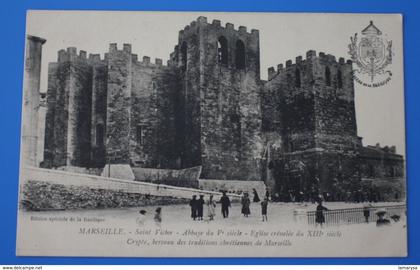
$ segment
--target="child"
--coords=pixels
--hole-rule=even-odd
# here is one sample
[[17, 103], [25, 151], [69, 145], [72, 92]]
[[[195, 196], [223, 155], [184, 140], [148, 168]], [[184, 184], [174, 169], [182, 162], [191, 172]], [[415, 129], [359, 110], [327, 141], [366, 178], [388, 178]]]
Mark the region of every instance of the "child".
[[267, 216], [268, 200], [268, 199], [266, 196], [263, 201], [261, 203], [262, 219], [263, 223], [265, 221], [268, 221]]
[[156, 225], [159, 226], [161, 225], [162, 220], [161, 211], [161, 207], [159, 207], [155, 210], [155, 214], [154, 219]]
[[216, 203], [213, 199], [213, 195], [210, 195], [209, 201], [207, 203], [208, 208], [208, 212], [209, 220], [214, 220], [215, 212]]
[[144, 225], [146, 221], [146, 215], [147, 211], [142, 209], [142, 210], [139, 211], [139, 215], [140, 214], [136, 219], [136, 222], [139, 227], [144, 226]]

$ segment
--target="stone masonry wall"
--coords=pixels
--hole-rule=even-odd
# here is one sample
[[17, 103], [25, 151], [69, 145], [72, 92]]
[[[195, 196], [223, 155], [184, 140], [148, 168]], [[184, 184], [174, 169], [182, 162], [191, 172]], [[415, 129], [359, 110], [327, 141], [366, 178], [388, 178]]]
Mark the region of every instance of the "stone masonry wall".
[[83, 167], [87, 167], [91, 166], [91, 160], [92, 102], [92, 90], [93, 86], [92, 73], [92, 66], [91, 59], [86, 59], [86, 52], [82, 51], [77, 55], [77, 48], [69, 48], [65, 50], [58, 51], [58, 62], [49, 64], [49, 71], [47, 97], [47, 108], [45, 126], [45, 146], [43, 167], [78, 166]]
[[45, 123], [44, 146], [44, 159], [41, 164], [41, 167], [45, 167], [50, 168], [53, 166], [54, 156], [57, 150], [57, 146], [55, 143], [54, 135], [55, 127], [55, 120], [54, 122], [55, 115], [57, 96], [57, 88], [56, 79], [58, 68], [58, 63], [49, 63], [48, 68], [48, 84], [46, 100], [46, 110]]
[[263, 181], [269, 189], [298, 192], [312, 190], [315, 178], [320, 179], [317, 188], [329, 192], [340, 184], [356, 189], [362, 178], [404, 176], [404, 162], [402, 157], [394, 153], [382, 153], [363, 146], [357, 134], [351, 61], [336, 60], [334, 56], [308, 51], [305, 59], [299, 56], [274, 69], [269, 67], [267, 81], [260, 81], [259, 42], [259, 30], [248, 31], [243, 25], [236, 29], [229, 22], [223, 27], [218, 19], [209, 24], [204, 16], [199, 18], [179, 32], [178, 41], [166, 66], [157, 58], [153, 64], [146, 55], [140, 62], [131, 51], [131, 45], [125, 43], [121, 51], [112, 43], [103, 60], [97, 55], [91, 55], [86, 60], [86, 53], [72, 48], [59, 51], [57, 63], [50, 63], [49, 68], [45, 133], [45, 149], [43, 167], [71, 167], [102, 168], [108, 161], [125, 167], [177, 170], [202, 165], [200, 179]]
[[149, 58], [145, 56], [142, 62], [133, 59], [131, 127], [130, 133], [131, 161], [133, 165], [148, 168], [169, 168], [171, 169], [179, 167], [179, 145], [176, 134], [177, 129], [176, 122], [177, 96], [180, 90], [179, 79], [177, 70], [172, 67], [163, 66], [160, 59], [156, 59], [155, 63], [151, 63]]
[[[270, 131], [270, 124], [276, 124], [277, 127], [271, 127], [280, 129], [279, 133], [283, 136], [284, 150], [287, 152], [299, 151], [315, 147], [315, 97], [312, 89], [313, 85], [313, 75], [312, 52], [307, 53], [307, 58], [298, 57], [293, 65], [292, 60], [288, 60], [285, 66], [279, 64], [276, 71], [273, 67], [268, 69], [268, 80], [264, 87], [265, 102], [271, 98], [269, 94], [273, 94], [273, 100], [278, 101], [277, 107], [273, 104], [269, 104], [263, 106], [264, 110], [263, 120], [265, 130]], [[270, 119], [274, 116], [277, 118]], [[278, 120], [281, 124], [276, 123]]]
[[91, 141], [91, 166], [100, 168], [104, 166], [106, 162], [106, 136], [105, 132], [106, 128], [107, 100], [107, 96], [108, 66], [106, 60], [101, 60], [99, 55], [90, 55], [92, 62], [92, 100]]
[[179, 111], [177, 116], [177, 120], [180, 143], [182, 145], [181, 152], [181, 168], [197, 166], [202, 165], [201, 152], [202, 154], [201, 143], [201, 90], [200, 83], [202, 74], [201, 63], [203, 55], [201, 38], [202, 34], [199, 27], [199, 22], [187, 28], [191, 31], [180, 30], [178, 38], [178, 46], [175, 47], [176, 60], [177, 60], [176, 66], [178, 67], [181, 80], [181, 87], [179, 103]]
[[405, 173], [405, 169], [403, 157], [396, 153], [395, 147], [387, 147], [389, 146], [381, 147], [379, 144], [375, 146], [371, 146], [363, 147], [360, 151], [361, 177], [367, 179], [371, 179], [380, 178], [378, 179], [393, 178], [404, 177]]
[[68, 165], [85, 167], [90, 166], [91, 128], [91, 122], [92, 92], [92, 68], [86, 58], [86, 53], [81, 50], [80, 55], [76, 55], [76, 48], [71, 48], [70, 55], [70, 74], [68, 119], [67, 152]]
[[358, 173], [359, 160], [357, 155], [351, 154], [344, 154], [333, 152], [311, 151], [297, 151], [292, 153], [286, 153], [279, 158], [273, 161], [273, 165], [270, 169], [276, 180], [277, 185], [276, 189], [284, 200], [288, 200], [289, 193], [296, 197], [301, 192], [307, 198], [314, 194], [321, 194], [328, 193], [338, 197], [343, 198], [346, 190], [358, 190], [360, 187], [360, 177]]
[[[180, 34], [180, 40], [178, 46], [178, 59], [181, 70], [185, 70], [185, 107], [186, 115], [185, 130], [192, 130], [191, 135], [186, 134], [186, 141], [190, 142], [188, 148], [199, 149], [203, 168], [201, 178], [253, 180], [260, 179], [258, 159], [261, 155], [261, 117], [259, 103], [259, 44], [258, 31], [247, 32], [245, 27], [240, 27], [239, 31], [233, 29], [233, 25], [228, 23], [226, 27], [221, 27], [220, 22], [216, 20], [211, 24], [207, 23], [206, 18], [200, 17], [197, 21], [186, 27]], [[236, 42], [242, 41], [245, 46], [245, 55], [246, 63], [243, 69], [237, 69], [235, 62]], [[227, 63], [223, 64], [218, 62], [218, 40], [222, 35], [227, 41]], [[183, 46], [187, 46], [187, 61], [183, 60]], [[201, 146], [194, 146], [198, 137]], [[190, 141], [189, 136], [193, 136]], [[186, 67], [182, 66], [187, 63]]]
[[354, 91], [351, 62], [346, 62], [341, 57], [337, 63], [333, 56], [321, 53], [317, 56], [316, 51], [308, 51], [304, 60], [301, 56], [296, 57], [295, 64], [290, 60], [286, 61], [285, 68], [281, 63], [276, 69], [268, 68], [268, 80], [263, 87], [263, 130], [267, 140], [273, 139], [272, 133], [279, 129], [283, 145], [276, 150], [276, 154], [267, 159], [269, 173], [275, 180], [277, 190], [284, 194], [297, 194], [301, 191], [305, 194], [312, 191], [340, 194], [339, 189], [360, 189], [359, 154], [361, 140], [357, 135], [354, 102]]
[[[214, 195], [216, 200], [220, 199], [221, 193], [190, 188], [179, 187], [134, 181], [130, 181], [84, 174], [80, 174], [61, 171], [35, 168], [22, 168], [20, 176], [20, 203], [30, 207], [43, 208], [38, 210], [55, 209], [95, 208], [100, 207], [121, 207], [138, 206], [154, 204], [161, 204], [184, 203], [188, 201], [192, 195]], [[228, 194], [231, 200], [240, 198], [235, 194]]]
[[178, 70], [172, 67], [165, 67], [155, 69], [154, 80], [157, 96], [157, 111], [158, 117], [157, 130], [157, 137], [159, 141], [157, 147], [157, 152], [158, 168], [177, 169], [181, 169], [181, 152], [182, 146], [179, 138], [178, 121], [177, 117], [179, 112], [179, 103], [181, 87], [181, 82]]
[[156, 66], [150, 65], [150, 61], [147, 57], [143, 62], [133, 61], [132, 66], [132, 92], [130, 128], [130, 158], [135, 166], [150, 168], [156, 167], [158, 163], [157, 152], [158, 139], [157, 135], [158, 127], [158, 114], [157, 93], [156, 86], [153, 79]]
[[107, 149], [107, 156], [111, 157], [110, 163], [115, 163], [130, 164], [130, 129], [132, 97], [132, 59], [131, 48], [128, 44], [124, 44], [123, 50], [117, 50], [117, 44], [110, 44], [108, 56], [108, 70], [107, 93], [107, 112], [106, 127]]
[[[49, 83], [49, 89], [47, 93], [48, 99], [55, 99], [55, 104], [51, 104], [50, 108], [54, 105], [51, 123], [47, 118], [48, 124], [51, 124], [55, 127], [52, 131], [52, 140], [51, 140], [53, 148], [51, 152], [51, 166], [62, 166], [67, 165], [67, 146], [68, 142], [67, 138], [68, 134], [68, 119], [69, 97], [70, 69], [70, 62], [62, 62], [57, 65], [56, 73], [51, 74], [50, 81], [54, 81], [55, 87], [54, 89], [51, 88]], [[49, 136], [45, 136], [46, 144]], [[48, 129], [50, 125], [46, 125], [46, 129]], [[46, 153], [46, 158], [49, 158]]]
[[21, 207], [26, 210], [35, 210], [84, 209], [118, 208], [125, 207], [133, 207], [153, 205], [186, 204], [190, 200], [185, 198], [179, 198], [168, 196], [154, 196], [149, 194], [133, 193], [115, 190], [95, 189], [88, 186], [72, 186], [56, 184], [52, 184], [45, 182], [28, 181], [23, 187], [22, 197], [26, 198], [21, 202]]
[[196, 167], [189, 168], [178, 170], [162, 169], [140, 168], [132, 168], [136, 181], [140, 181], [149, 182], [157, 184], [165, 184], [169, 185], [186, 187], [197, 188], [198, 186], [198, 182], [201, 170], [201, 165]]
[[[357, 135], [357, 130], [355, 114], [354, 90], [351, 61], [346, 62], [341, 57], [337, 63], [335, 56], [319, 53], [319, 57], [313, 57], [314, 87], [315, 99], [315, 122], [317, 138], [317, 146], [326, 149], [342, 149], [353, 150], [360, 145]], [[327, 67], [330, 72], [330, 85], [327, 85], [326, 73]]]

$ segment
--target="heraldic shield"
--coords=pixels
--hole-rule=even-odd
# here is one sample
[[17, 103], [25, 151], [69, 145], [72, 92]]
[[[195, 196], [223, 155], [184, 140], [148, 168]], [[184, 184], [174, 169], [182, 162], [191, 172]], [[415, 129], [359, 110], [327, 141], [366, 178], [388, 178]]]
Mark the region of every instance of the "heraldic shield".
[[351, 39], [351, 44], [349, 44], [349, 53], [359, 69], [354, 70], [364, 74], [368, 74], [373, 82], [375, 75], [382, 74], [389, 71], [384, 70], [392, 61], [392, 41], [387, 41], [383, 39], [381, 31], [370, 20], [370, 24], [361, 32], [363, 35], [359, 43], [357, 32]]

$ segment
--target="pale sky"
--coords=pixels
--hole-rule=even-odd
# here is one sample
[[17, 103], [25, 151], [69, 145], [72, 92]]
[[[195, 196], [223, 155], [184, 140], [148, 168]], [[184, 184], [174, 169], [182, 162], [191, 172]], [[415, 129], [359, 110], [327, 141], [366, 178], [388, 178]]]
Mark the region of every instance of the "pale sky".
[[163, 59], [165, 63], [178, 40], [178, 32], [199, 16], [207, 16], [209, 24], [214, 19], [220, 20], [223, 26], [228, 22], [233, 23], [236, 30], [241, 25], [246, 26], [248, 30], [255, 29], [260, 30], [260, 49], [261, 79], [267, 79], [267, 69], [289, 59], [295, 62], [295, 57], [301, 55], [305, 57], [307, 50], [323, 52], [348, 59], [348, 46], [351, 36], [365, 28], [371, 20], [393, 43], [394, 56], [390, 68], [393, 74], [392, 79], [386, 86], [375, 88], [366, 88], [355, 83], [356, 113], [359, 136], [363, 137], [364, 145], [373, 145], [378, 142], [382, 145], [395, 145], [399, 154], [405, 154], [404, 102], [403, 79], [402, 36], [402, 18], [398, 15], [363, 14], [359, 15], [351, 14], [265, 13], [254, 13], [154, 12], [65, 11], [29, 11], [27, 17], [27, 34], [38, 36], [47, 40], [43, 47], [41, 79], [41, 91], [47, 91], [47, 74], [48, 62], [56, 62], [58, 50], [72, 47], [92, 53], [100, 53], [102, 58], [109, 47], [109, 43], [117, 43], [120, 50], [123, 43], [132, 43], [132, 53], [138, 54], [139, 59], [146, 56]]

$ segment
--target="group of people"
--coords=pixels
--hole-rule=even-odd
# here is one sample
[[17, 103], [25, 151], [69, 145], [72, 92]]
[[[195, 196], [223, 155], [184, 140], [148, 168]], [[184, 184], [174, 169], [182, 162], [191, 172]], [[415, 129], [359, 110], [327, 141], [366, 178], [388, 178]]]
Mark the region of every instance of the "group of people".
[[[204, 195], [199, 195], [199, 198], [197, 200], [197, 195], [193, 195], [189, 203], [191, 210], [191, 218], [194, 220], [203, 220], [204, 210], [204, 205], [208, 206], [207, 207], [207, 215], [210, 220], [214, 220], [216, 213], [216, 202], [213, 197], [213, 195], [209, 195], [209, 200], [206, 202], [204, 199]], [[231, 202], [225, 191], [223, 191], [220, 200], [218, 201], [221, 205], [221, 213], [224, 219], [229, 217], [229, 209], [231, 206]], [[245, 217], [249, 217], [251, 213], [250, 209], [251, 201], [249, 195], [246, 191], [241, 198], [241, 213]], [[266, 196], [261, 202], [261, 207], [262, 221], [268, 221], [267, 215], [268, 203], [269, 199], [267, 190]], [[257, 203], [261, 201], [260, 200], [257, 191], [253, 188], [253, 202]]]
[[[216, 202], [211, 194], [206, 202], [204, 199], [204, 195], [199, 195], [199, 199], [197, 199], [197, 195], [193, 195], [189, 204], [191, 208], [191, 218], [194, 220], [203, 220], [204, 212], [204, 205], [207, 205], [207, 212], [208, 220], [214, 220], [216, 213]], [[318, 198], [315, 214], [315, 221], [316, 225], [320, 225], [322, 227], [326, 221], [325, 216], [325, 211], [331, 211], [323, 205], [323, 200]], [[268, 191], [262, 202], [259, 198], [257, 191], [254, 188], [253, 192], [254, 196], [252, 200], [255, 204], [261, 201], [261, 209], [262, 221], [268, 221], [267, 215], [268, 203], [269, 202]], [[224, 191], [219, 201], [218, 201], [221, 205], [221, 211], [223, 218], [229, 218], [229, 209], [231, 206], [231, 202], [225, 191]], [[249, 194], [246, 191], [241, 198], [241, 213], [245, 217], [249, 217], [251, 213], [250, 209], [251, 201]], [[374, 213], [377, 215], [376, 226], [390, 225], [390, 220], [386, 218], [386, 209], [379, 209]], [[157, 226], [160, 226], [162, 219], [162, 207], [156, 207], [153, 220]], [[363, 209], [363, 214], [366, 223], [370, 223], [370, 215], [373, 208], [371, 204], [366, 204]], [[136, 221], [139, 226], [143, 226], [145, 224], [147, 211], [143, 209], [139, 211], [139, 215]], [[400, 216], [398, 215], [392, 215], [391, 219], [398, 223]]]
[[[213, 220], [216, 214], [216, 202], [214, 199], [213, 195], [209, 195], [209, 200], [206, 202], [204, 199], [204, 195], [199, 195], [199, 199], [197, 199], [197, 195], [193, 195], [192, 198], [189, 203], [191, 210], [191, 218], [194, 220], [203, 220], [204, 210], [204, 206], [206, 203], [207, 209], [207, 215], [209, 219], [209, 220]], [[222, 214], [224, 218], [227, 218], [229, 214], [229, 208], [231, 205], [229, 197], [226, 194], [226, 192], [223, 192], [223, 194], [219, 202], [221, 203], [222, 207]]]

